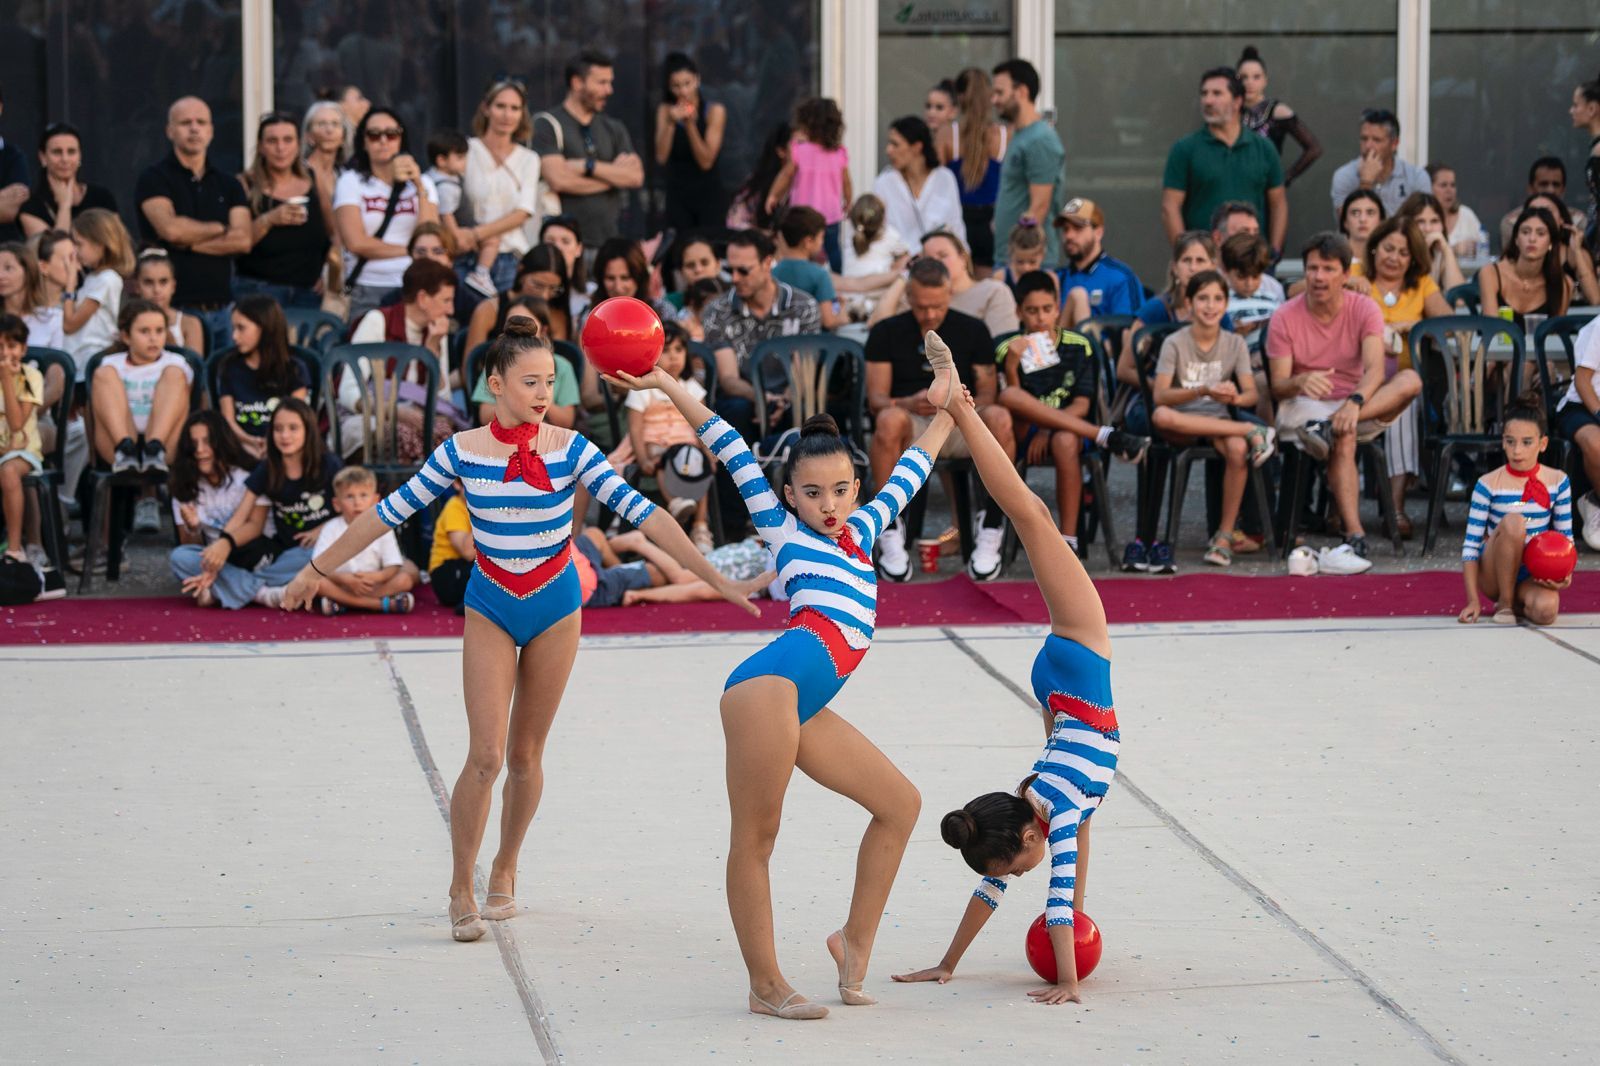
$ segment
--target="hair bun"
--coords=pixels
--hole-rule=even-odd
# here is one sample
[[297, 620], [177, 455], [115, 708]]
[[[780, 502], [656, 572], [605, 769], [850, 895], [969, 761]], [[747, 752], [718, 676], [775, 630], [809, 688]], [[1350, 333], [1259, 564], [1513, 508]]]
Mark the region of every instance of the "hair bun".
[[977, 820], [971, 812], [963, 808], [950, 812], [943, 817], [940, 827], [942, 837], [949, 847], [963, 849], [978, 833]]
[[1254, 45], [1247, 45], [1242, 51], [1238, 63], [1241, 64], [1247, 61], [1261, 62], [1260, 54]]
[[536, 339], [541, 336], [541, 327], [536, 318], [518, 317], [505, 320], [502, 329], [503, 335], [515, 338], [527, 338]]
[[825, 435], [835, 437], [841, 436], [838, 424], [831, 415], [824, 413], [816, 413], [807, 418], [801, 427], [800, 434], [802, 438], [817, 435]]

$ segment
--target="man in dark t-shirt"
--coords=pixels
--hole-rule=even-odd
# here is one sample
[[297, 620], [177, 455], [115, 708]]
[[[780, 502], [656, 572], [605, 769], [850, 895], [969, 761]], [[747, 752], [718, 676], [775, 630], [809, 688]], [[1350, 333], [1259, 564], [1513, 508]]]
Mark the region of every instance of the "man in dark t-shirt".
[[[26, 155], [20, 146], [0, 136], [0, 243], [23, 240], [23, 233], [18, 218], [20, 210], [29, 197], [29, 169]], [[0, 99], [0, 113], [3, 113], [3, 99]]]
[[606, 240], [618, 235], [618, 221], [626, 190], [642, 187], [644, 178], [643, 161], [634, 151], [629, 134], [621, 122], [602, 113], [613, 91], [614, 65], [610, 57], [585, 51], [566, 67], [567, 94], [562, 104], [534, 115], [532, 148], [541, 158], [541, 177], [560, 196], [562, 211], [578, 221], [587, 251], [591, 252]]
[[166, 132], [173, 151], [141, 173], [136, 185], [140, 232], [144, 239], [161, 244], [169, 253], [177, 282], [172, 305], [199, 317], [206, 328], [209, 349], [213, 352], [230, 343], [233, 258], [251, 250], [251, 218], [246, 196], [238, 179], [211, 166], [207, 154], [213, 135], [211, 112], [203, 100], [186, 96], [170, 105]]
[[[881, 321], [870, 332], [866, 346], [868, 406], [876, 418], [869, 456], [874, 484], [884, 484], [902, 453], [926, 430], [936, 410], [927, 400], [927, 388], [934, 381], [922, 339], [928, 329], [937, 332], [952, 352], [961, 382], [971, 391], [979, 414], [1009, 456], [1015, 456], [1011, 414], [997, 403], [997, 379], [992, 338], [981, 320], [950, 309], [951, 288], [948, 271], [936, 260], [924, 257], [913, 264], [906, 288], [906, 300], [910, 310]], [[1003, 513], [990, 505], [982, 510], [969, 570], [976, 581], [999, 577]], [[903, 525], [898, 522], [880, 535], [879, 573], [892, 581], [906, 581], [912, 574]], [[941, 453], [944, 458], [968, 457], [967, 441], [953, 434]]]

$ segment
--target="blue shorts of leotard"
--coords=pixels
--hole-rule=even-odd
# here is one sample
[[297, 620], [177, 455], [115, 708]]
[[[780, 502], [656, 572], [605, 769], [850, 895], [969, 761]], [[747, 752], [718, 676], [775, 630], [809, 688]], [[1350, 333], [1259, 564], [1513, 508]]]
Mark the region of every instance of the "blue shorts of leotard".
[[1062, 711], [1114, 739], [1119, 739], [1110, 682], [1110, 661], [1079, 643], [1052, 633], [1048, 635], [1034, 662], [1031, 678], [1034, 693], [1042, 708], [1058, 713]]
[[569, 560], [556, 577], [526, 597], [512, 595], [485, 575], [478, 566], [474, 566], [468, 580], [464, 600], [465, 607], [478, 613], [509, 635], [518, 648], [523, 647], [581, 607], [581, 590], [576, 568]]
[[849, 676], [839, 677], [832, 658], [820, 638], [805, 628], [791, 628], [739, 665], [725, 682], [725, 691], [742, 682], [759, 676], [778, 676], [789, 680], [796, 686], [798, 718], [802, 725], [827, 705], [839, 693]]

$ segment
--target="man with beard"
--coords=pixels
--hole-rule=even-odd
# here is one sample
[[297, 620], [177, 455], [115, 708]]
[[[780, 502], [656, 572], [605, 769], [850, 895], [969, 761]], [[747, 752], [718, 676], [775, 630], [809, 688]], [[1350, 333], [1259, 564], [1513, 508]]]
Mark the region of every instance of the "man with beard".
[[1144, 287], [1132, 268], [1104, 251], [1105, 219], [1100, 207], [1088, 198], [1075, 197], [1066, 202], [1053, 222], [1062, 242], [1063, 260], [1057, 274], [1060, 292], [1065, 303], [1073, 289], [1084, 289], [1089, 316], [1135, 314], [1145, 298]]
[[995, 267], [1005, 267], [1005, 238], [1020, 221], [1028, 220], [1046, 229], [1047, 236], [1045, 266], [1058, 265], [1061, 255], [1059, 236], [1050, 225], [1059, 209], [1063, 178], [1064, 149], [1056, 131], [1041, 118], [1036, 104], [1041, 82], [1035, 68], [1025, 60], [1013, 58], [993, 68], [992, 102], [1000, 119], [1011, 127], [1011, 135], [1002, 163], [994, 219], [994, 232], [999, 239]]
[[1233, 68], [1221, 67], [1206, 71], [1200, 79], [1200, 101], [1204, 126], [1173, 144], [1166, 163], [1161, 206], [1162, 220], [1169, 242], [1188, 230], [1210, 230], [1213, 211], [1225, 201], [1236, 200], [1249, 204], [1268, 221], [1269, 241], [1275, 254], [1281, 254], [1287, 228], [1287, 205], [1282, 168], [1275, 148], [1266, 138], [1253, 135], [1241, 126], [1242, 84]]
[[584, 51], [565, 68], [568, 92], [561, 105], [534, 115], [532, 148], [541, 158], [542, 179], [560, 196], [562, 212], [579, 222], [588, 257], [608, 239], [618, 236], [618, 219], [623, 203], [623, 190], [641, 187], [644, 179], [643, 160], [636, 154], [624, 124], [602, 113], [614, 89], [614, 62], [606, 55]]

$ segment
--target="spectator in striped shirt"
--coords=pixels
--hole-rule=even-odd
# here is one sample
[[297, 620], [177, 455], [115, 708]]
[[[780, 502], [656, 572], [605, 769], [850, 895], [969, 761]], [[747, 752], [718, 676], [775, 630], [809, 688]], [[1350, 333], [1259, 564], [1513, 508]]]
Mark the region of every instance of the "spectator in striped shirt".
[[1573, 536], [1571, 487], [1563, 471], [1539, 465], [1538, 457], [1548, 445], [1544, 412], [1533, 405], [1517, 404], [1508, 409], [1504, 422], [1503, 446], [1508, 462], [1478, 479], [1472, 495], [1462, 554], [1467, 603], [1458, 617], [1463, 624], [1477, 622], [1481, 611], [1480, 594], [1495, 602], [1493, 622], [1512, 625], [1520, 618], [1537, 625], [1554, 624], [1558, 614], [1560, 592], [1571, 584], [1571, 575], [1559, 583], [1533, 578], [1522, 565], [1524, 547], [1530, 538], [1552, 529], [1571, 540]]

